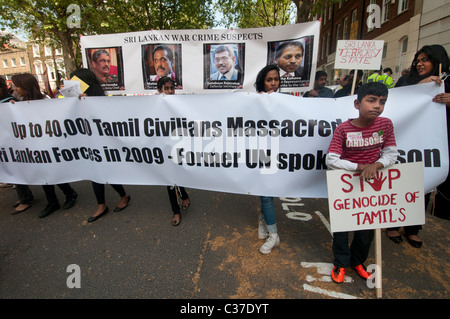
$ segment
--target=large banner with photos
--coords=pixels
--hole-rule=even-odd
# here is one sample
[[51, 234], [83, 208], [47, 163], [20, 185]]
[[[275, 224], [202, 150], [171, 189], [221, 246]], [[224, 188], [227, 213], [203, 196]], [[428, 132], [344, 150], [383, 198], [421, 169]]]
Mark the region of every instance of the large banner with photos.
[[[177, 185], [206, 190], [245, 194], [277, 196], [327, 198], [325, 156], [335, 128], [341, 123], [358, 115], [353, 105], [355, 97], [350, 96], [337, 99], [317, 98], [301, 98], [286, 94], [233, 93], [229, 94], [119, 96], [107, 97], [67, 98], [2, 104], [0, 122], [0, 182], [7, 183], [38, 185], [88, 180], [104, 183], [144, 185]], [[399, 152], [399, 163], [424, 162], [424, 186], [426, 193], [445, 180], [449, 169], [445, 106], [431, 101], [433, 96], [444, 90], [430, 83], [420, 85], [391, 89], [383, 115], [393, 120]]]
[[153, 30], [127, 33], [85, 36], [81, 38], [83, 65], [93, 71], [101, 81], [104, 88], [110, 94], [155, 94], [157, 80], [162, 76], [171, 76], [176, 82], [177, 94], [241, 92], [255, 92], [254, 84], [258, 71], [268, 64], [277, 64], [280, 68], [282, 77], [280, 86], [281, 92], [290, 92], [294, 94], [311, 89], [316, 69], [320, 21], [283, 26], [250, 29], [168, 30]]

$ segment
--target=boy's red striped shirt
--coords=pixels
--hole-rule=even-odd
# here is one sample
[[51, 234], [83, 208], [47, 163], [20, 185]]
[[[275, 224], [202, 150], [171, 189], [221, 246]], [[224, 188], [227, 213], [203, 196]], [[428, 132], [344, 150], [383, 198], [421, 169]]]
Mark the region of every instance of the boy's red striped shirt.
[[340, 155], [340, 158], [344, 160], [348, 160], [354, 163], [363, 164], [370, 164], [376, 162], [380, 157], [380, 153], [383, 148], [392, 146], [396, 146], [396, 144], [393, 125], [390, 119], [382, 117], [377, 117], [371, 126], [362, 128], [354, 125], [349, 120], [339, 125], [334, 134], [333, 139], [328, 149], [328, 153], [334, 153]]

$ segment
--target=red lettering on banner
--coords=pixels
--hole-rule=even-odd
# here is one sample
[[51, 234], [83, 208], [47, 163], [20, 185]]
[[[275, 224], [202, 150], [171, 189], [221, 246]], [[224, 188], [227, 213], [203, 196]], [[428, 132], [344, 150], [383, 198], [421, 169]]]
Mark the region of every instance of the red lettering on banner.
[[344, 179], [345, 178], [350, 178], [351, 180], [352, 176], [349, 174], [345, 174], [341, 175], [341, 181], [345, 183], [346, 184], [348, 184], [350, 188], [348, 189], [342, 188], [342, 191], [346, 193], [348, 193], [352, 191], [353, 189], [353, 185], [349, 182]]
[[406, 217], [404, 213], [405, 209], [404, 208], [400, 208], [399, 210], [400, 214], [404, 217], [402, 219], [398, 218], [400, 219], [398, 220], [402, 222], [406, 220]]
[[[392, 189], [392, 181], [400, 178], [401, 174], [399, 170], [397, 169], [389, 169], [388, 171], [389, 189]], [[394, 175], [395, 172], [395, 177]]]
[[391, 193], [393, 194], [373, 195], [369, 197], [363, 197], [353, 198], [353, 209], [367, 207], [371, 206], [374, 207], [379, 206], [396, 205], [396, 198], [397, 194], [395, 193]]
[[[360, 179], [359, 181], [360, 187], [360, 191], [364, 193], [364, 184], [367, 183], [373, 187], [375, 191], [380, 191], [382, 185], [386, 178], [383, 179], [383, 175], [377, 173], [377, 178], [375, 178], [373, 182], [371, 181], [367, 181]], [[358, 177], [362, 174], [358, 173], [353, 173], [352, 175], [346, 174], [341, 175], [341, 181], [349, 186], [348, 188], [342, 188], [342, 192], [349, 193], [353, 191], [353, 186], [349, 180], [353, 177]], [[401, 175], [400, 170], [396, 169], [388, 169], [388, 189], [392, 189], [393, 185], [393, 181], [399, 179]]]
[[[376, 211], [364, 212], [360, 212], [352, 214], [352, 216], [356, 216], [357, 225], [364, 225], [368, 224], [371, 225], [374, 223], [382, 224], [387, 222], [391, 223], [395, 223], [398, 221], [402, 222], [406, 220], [405, 209], [403, 208], [398, 209], [383, 209]], [[398, 216], [397, 212], [398, 213], [402, 216]]]

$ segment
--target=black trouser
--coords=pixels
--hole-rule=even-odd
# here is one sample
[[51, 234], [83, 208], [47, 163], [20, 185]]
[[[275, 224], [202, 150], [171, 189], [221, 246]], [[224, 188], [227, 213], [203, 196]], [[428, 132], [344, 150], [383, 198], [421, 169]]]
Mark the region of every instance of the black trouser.
[[349, 232], [339, 232], [333, 233], [333, 248], [334, 260], [333, 262], [334, 266], [338, 266], [344, 268], [349, 266], [354, 267], [364, 263], [368, 256], [369, 252], [374, 236], [374, 230], [361, 230], [359, 231], [354, 231], [354, 235], [350, 248], [348, 242], [348, 238]]
[[30, 190], [28, 185], [15, 184], [16, 188], [16, 189], [18, 196], [18, 197], [20, 204], [31, 205], [33, 200], [33, 196], [31, 190]]
[[[58, 201], [55, 189], [55, 185], [42, 185], [43, 189], [45, 193], [48, 204], [57, 203]], [[62, 184], [57, 184], [58, 187], [62, 190], [66, 197], [66, 198], [72, 196], [75, 192], [69, 183], [64, 183]]]
[[173, 213], [176, 214], [180, 214], [180, 207], [178, 203], [177, 196], [176, 192], [178, 191], [178, 193], [182, 201], [183, 200], [190, 198], [189, 197], [184, 187], [174, 186], [167, 186], [168, 193]]
[[437, 187], [437, 192], [435, 198], [434, 216], [445, 219], [450, 219], [450, 208], [449, 210], [450, 202], [450, 175], [448, 175], [446, 180], [442, 184]]
[[[94, 182], [92, 182], [92, 184], [94, 192], [98, 205], [105, 204], [105, 184], [101, 184]], [[126, 193], [124, 187], [120, 184], [110, 184], [115, 191], [122, 197], [126, 195]]]

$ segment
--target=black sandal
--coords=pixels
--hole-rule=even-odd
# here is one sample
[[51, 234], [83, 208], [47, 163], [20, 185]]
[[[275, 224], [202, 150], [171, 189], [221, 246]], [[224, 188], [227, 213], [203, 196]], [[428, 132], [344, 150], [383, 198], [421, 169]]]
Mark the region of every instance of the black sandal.
[[189, 204], [182, 205], [182, 209], [184, 210], [188, 209], [191, 203], [191, 202], [190, 198], [185, 199], [190, 201], [187, 203]]
[[[172, 218], [171, 223], [174, 226], [178, 226], [180, 224], [181, 220], [181, 214], [179, 213], [175, 213], [177, 214], [174, 214]], [[179, 218], [176, 218], [177, 217]]]

